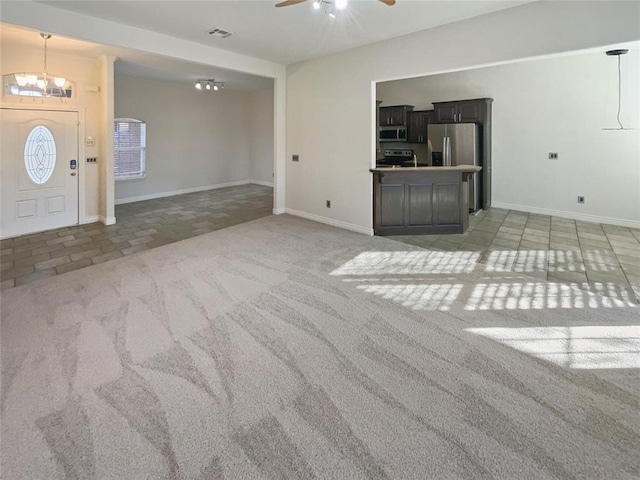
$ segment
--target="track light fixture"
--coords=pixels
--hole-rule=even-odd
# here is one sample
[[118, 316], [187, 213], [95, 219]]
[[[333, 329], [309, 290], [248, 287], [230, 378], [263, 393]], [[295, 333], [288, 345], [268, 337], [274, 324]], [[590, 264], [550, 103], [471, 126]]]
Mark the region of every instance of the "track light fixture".
[[224, 82], [215, 81], [215, 79], [200, 79], [195, 82], [195, 88], [198, 90], [212, 90], [217, 91], [224, 88]]

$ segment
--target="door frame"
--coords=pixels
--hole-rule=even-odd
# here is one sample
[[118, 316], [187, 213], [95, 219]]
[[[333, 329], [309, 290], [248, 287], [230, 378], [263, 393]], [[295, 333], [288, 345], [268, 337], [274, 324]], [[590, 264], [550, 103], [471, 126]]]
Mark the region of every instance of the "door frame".
[[77, 114], [77, 146], [78, 196], [78, 225], [95, 222], [99, 219], [93, 217], [86, 217], [85, 212], [85, 146], [84, 142], [85, 134], [85, 109], [80, 107], [73, 106], [37, 105], [29, 105], [0, 103], [0, 109], [5, 110], [38, 111], [49, 111], [74, 112]]

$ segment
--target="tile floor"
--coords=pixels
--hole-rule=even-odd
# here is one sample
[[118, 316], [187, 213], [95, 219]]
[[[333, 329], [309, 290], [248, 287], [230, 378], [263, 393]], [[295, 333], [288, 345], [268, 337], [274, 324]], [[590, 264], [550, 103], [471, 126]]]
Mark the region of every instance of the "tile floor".
[[486, 265], [488, 270], [512, 271], [558, 283], [571, 284], [579, 288], [640, 304], [640, 229], [577, 221], [561, 218], [500, 209], [490, 209], [470, 218], [470, 226], [467, 233], [456, 235], [404, 236], [386, 237], [430, 249], [454, 252], [473, 252], [482, 264]]
[[1, 289], [5, 289], [103, 262], [273, 214], [273, 188], [251, 184], [240, 186], [144, 201], [116, 206], [117, 225], [108, 226], [98, 223], [74, 226], [0, 241], [1, 269]]
[[[571, 284], [583, 289], [640, 304], [640, 230], [499, 209], [492, 209], [471, 217], [469, 231], [459, 235], [393, 236], [388, 238], [430, 249], [454, 252], [471, 252], [489, 270], [512, 271], [558, 283]], [[272, 188], [256, 185], [247, 185], [116, 206], [117, 225], [107, 226], [97, 223], [71, 227], [0, 241], [1, 255], [1, 288], [5, 289], [142, 251], [262, 217], [272, 214]]]

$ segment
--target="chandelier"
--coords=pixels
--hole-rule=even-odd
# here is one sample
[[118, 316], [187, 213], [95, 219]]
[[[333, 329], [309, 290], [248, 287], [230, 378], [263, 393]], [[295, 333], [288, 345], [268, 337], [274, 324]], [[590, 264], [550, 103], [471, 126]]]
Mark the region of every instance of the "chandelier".
[[72, 85], [65, 77], [49, 74], [47, 64], [47, 43], [51, 36], [50, 34], [40, 33], [44, 41], [44, 52], [43, 71], [38, 73], [27, 72], [15, 73], [3, 75], [4, 89], [6, 94], [22, 96], [39, 97], [59, 97], [70, 98], [72, 94]]

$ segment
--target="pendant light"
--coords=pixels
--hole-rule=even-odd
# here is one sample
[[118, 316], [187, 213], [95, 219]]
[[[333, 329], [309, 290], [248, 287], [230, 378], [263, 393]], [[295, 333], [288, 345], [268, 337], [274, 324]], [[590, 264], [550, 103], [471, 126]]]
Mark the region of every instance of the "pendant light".
[[40, 33], [41, 38], [44, 40], [43, 65], [42, 71], [38, 73], [26, 72], [6, 74], [3, 77], [4, 89], [6, 94], [22, 96], [47, 98], [50, 97], [58, 97], [71, 98], [73, 87], [72, 82], [68, 82], [65, 77], [51, 75], [48, 71], [48, 41], [52, 36], [46, 33]]
[[[49, 84], [49, 75], [47, 69], [47, 41], [51, 38], [51, 34], [39, 33], [44, 40], [44, 65], [42, 77], [37, 80], [36, 83], [38, 87], [42, 89], [44, 94], [43, 96], [47, 96], [47, 87]], [[54, 77], [53, 81], [56, 87], [63, 88], [66, 83], [66, 79], [63, 77]]]
[[603, 130], [630, 130], [629, 128], [625, 128], [622, 123], [620, 119], [621, 109], [621, 92], [622, 88], [621, 79], [621, 56], [628, 53], [628, 49], [614, 49], [605, 52], [607, 56], [617, 56], [617, 80], [618, 78], [617, 87], [617, 112], [616, 119], [619, 126], [618, 128], [603, 128]]

